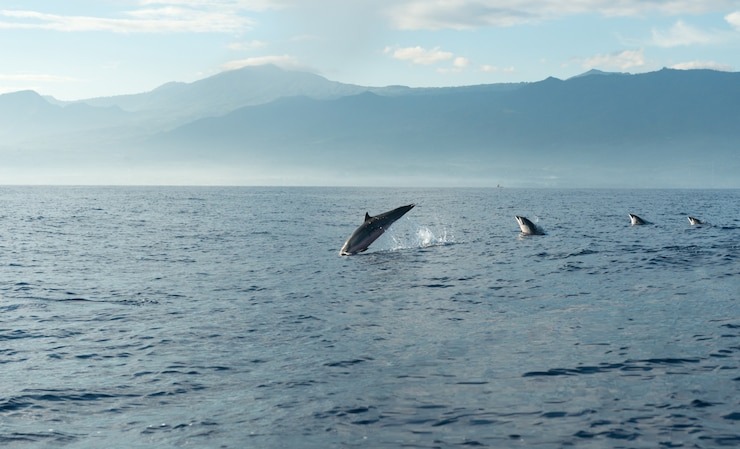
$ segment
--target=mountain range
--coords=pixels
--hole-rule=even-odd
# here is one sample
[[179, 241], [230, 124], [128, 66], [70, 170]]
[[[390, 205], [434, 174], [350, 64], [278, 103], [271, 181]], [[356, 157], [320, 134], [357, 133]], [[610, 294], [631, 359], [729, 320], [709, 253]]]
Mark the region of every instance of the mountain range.
[[0, 156], [5, 162], [0, 175], [9, 179], [42, 179], [42, 173], [62, 182], [217, 184], [488, 185], [590, 187], [740, 187], [740, 73], [705, 70], [663, 70], [641, 74], [622, 74], [593, 71], [565, 80], [550, 78], [537, 82], [438, 88], [368, 87], [335, 82], [314, 74], [264, 66], [229, 71], [191, 83], [168, 83], [147, 93], [64, 102], [28, 91], [0, 95]]

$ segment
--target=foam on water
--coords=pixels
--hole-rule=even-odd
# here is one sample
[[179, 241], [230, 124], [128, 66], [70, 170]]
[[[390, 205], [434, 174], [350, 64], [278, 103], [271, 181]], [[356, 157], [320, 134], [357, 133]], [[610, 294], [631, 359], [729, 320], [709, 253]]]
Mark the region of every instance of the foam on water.
[[440, 231], [438, 235], [429, 227], [425, 226], [420, 226], [411, 234], [407, 234], [389, 231], [389, 237], [392, 243], [390, 250], [394, 251], [415, 248], [425, 248], [454, 243], [454, 239], [450, 233], [444, 228]]

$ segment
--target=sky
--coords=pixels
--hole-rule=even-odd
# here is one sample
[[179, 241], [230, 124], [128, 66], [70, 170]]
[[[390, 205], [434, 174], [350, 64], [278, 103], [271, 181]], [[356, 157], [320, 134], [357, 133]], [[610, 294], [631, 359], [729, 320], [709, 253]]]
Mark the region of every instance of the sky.
[[715, 0], [226, 0], [0, 0], [0, 93], [29, 89], [64, 101], [145, 92], [171, 81], [190, 82], [240, 67], [272, 63], [287, 69], [311, 71], [334, 81], [369, 86], [453, 86], [542, 80], [550, 76], [566, 79], [592, 69], [634, 73], [650, 72], [666, 67], [682, 69], [705, 68], [728, 71], [740, 71], [740, 1]]

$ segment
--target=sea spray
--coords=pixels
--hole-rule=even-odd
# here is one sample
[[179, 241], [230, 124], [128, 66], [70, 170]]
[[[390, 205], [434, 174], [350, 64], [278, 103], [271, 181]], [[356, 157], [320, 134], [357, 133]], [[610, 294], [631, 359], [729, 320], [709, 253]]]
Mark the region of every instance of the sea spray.
[[454, 237], [444, 228], [436, 232], [427, 226], [418, 226], [414, 232], [410, 234], [401, 232], [391, 232], [389, 236], [392, 242], [391, 249], [392, 251], [404, 249], [417, 248], [424, 248], [454, 243]]

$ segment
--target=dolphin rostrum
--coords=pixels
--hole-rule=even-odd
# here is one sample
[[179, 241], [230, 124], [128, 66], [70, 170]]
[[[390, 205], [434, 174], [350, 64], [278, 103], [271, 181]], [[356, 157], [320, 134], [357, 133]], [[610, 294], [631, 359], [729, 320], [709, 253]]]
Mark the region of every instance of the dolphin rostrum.
[[415, 204], [409, 204], [375, 216], [371, 216], [367, 212], [364, 221], [351, 235], [344, 244], [340, 251], [340, 255], [353, 255], [364, 251], [394, 223], [415, 206]]
[[640, 217], [634, 214], [629, 214], [631, 225], [641, 225], [648, 224], [650, 223], [644, 220]]
[[688, 216], [688, 220], [691, 226], [692, 225], [700, 225], [704, 224], [701, 220], [692, 216]]
[[523, 235], [540, 235], [544, 234], [543, 230], [525, 217], [516, 215], [515, 217], [518, 224]]

